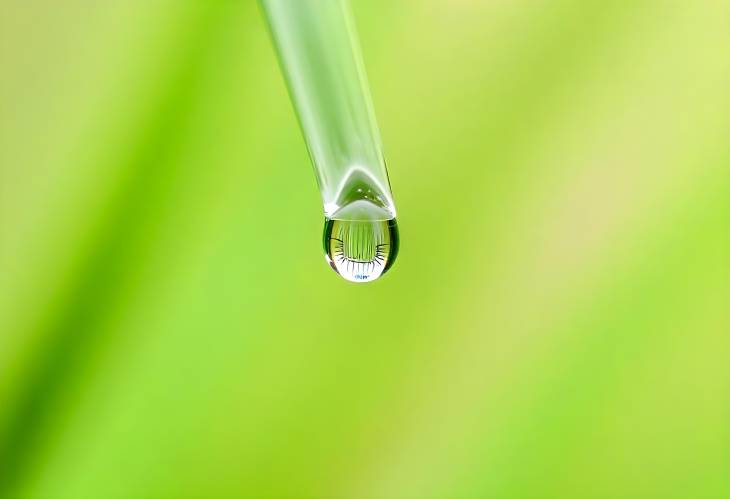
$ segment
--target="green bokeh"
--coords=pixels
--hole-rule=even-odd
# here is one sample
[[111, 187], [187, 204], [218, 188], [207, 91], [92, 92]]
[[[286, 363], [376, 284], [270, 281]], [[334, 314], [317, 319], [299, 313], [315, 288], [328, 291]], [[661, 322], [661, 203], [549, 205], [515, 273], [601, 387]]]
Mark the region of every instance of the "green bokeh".
[[214, 497], [382, 499], [475, 498], [730, 498], [730, 129], [727, 13], [725, 2], [646, 0], [606, 1], [354, 0], [354, 10], [384, 142], [402, 237], [399, 259], [387, 276], [369, 285], [347, 284], [327, 267], [321, 250], [322, 210], [312, 170], [260, 12], [252, 0], [121, 0], [113, 2], [0, 1], [0, 497], [41, 499]]

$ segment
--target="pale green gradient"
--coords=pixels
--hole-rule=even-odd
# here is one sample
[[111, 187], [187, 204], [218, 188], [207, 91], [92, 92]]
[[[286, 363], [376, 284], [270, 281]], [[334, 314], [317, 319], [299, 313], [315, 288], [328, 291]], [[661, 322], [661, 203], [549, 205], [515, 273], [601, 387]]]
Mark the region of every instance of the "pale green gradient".
[[728, 6], [725, 2], [585, 1], [354, 0], [353, 7], [398, 206], [402, 243], [397, 265], [381, 280], [361, 287], [347, 283], [328, 270], [321, 254], [321, 202], [263, 20], [255, 2], [134, 0], [101, 3], [10, 0], [0, 7], [0, 498], [187, 497], [420, 499], [425, 498], [730, 498], [730, 202]]

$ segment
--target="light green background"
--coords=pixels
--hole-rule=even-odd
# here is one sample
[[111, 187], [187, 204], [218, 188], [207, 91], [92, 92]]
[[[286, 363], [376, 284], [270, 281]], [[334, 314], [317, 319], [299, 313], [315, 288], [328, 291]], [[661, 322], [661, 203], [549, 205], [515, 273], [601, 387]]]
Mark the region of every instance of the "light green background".
[[0, 0], [0, 497], [52, 499], [117, 498], [320, 498], [345, 499], [576, 498], [730, 498], [730, 131], [727, 3], [718, 1], [650, 0], [355, 0], [353, 4], [399, 212], [402, 243], [399, 261], [381, 281], [366, 285], [347, 284], [326, 267], [321, 248], [322, 212], [314, 177], [259, 9], [252, 0]]

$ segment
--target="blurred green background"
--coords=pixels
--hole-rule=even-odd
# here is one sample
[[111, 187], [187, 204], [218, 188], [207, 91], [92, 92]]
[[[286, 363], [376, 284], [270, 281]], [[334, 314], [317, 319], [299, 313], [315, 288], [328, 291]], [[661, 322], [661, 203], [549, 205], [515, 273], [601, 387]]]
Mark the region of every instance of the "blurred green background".
[[353, 0], [353, 6], [390, 169], [402, 236], [400, 258], [387, 276], [369, 285], [347, 284], [325, 265], [321, 247], [322, 211], [314, 176], [258, 6], [251, 0], [119, 0], [114, 2], [1, 0], [0, 5], [0, 498], [172, 498], [197, 497], [383, 499], [464, 498], [730, 498], [730, 132], [728, 6], [725, 1], [639, 0], [588, 2], [581, 0]]

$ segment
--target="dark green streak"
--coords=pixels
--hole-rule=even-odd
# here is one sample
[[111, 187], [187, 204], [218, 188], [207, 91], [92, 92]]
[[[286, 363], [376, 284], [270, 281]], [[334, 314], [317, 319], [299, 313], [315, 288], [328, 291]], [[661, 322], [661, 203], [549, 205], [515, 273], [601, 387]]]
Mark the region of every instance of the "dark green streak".
[[109, 339], [106, 326], [121, 298], [135, 286], [134, 278], [139, 259], [151, 245], [156, 229], [163, 223], [160, 215], [181, 175], [176, 169], [180, 152], [191, 128], [194, 103], [200, 96], [201, 68], [214, 45], [221, 18], [229, 11], [225, 2], [201, 2], [184, 35], [183, 45], [179, 50], [180, 62], [171, 73], [155, 108], [141, 120], [140, 130], [126, 143], [128, 154], [115, 158], [116, 165], [105, 165], [105, 158], [99, 159], [99, 167], [122, 172], [124, 178], [112, 196], [94, 231], [90, 235], [73, 280], [57, 299], [52, 312], [40, 320], [29, 333], [32, 338], [40, 338], [43, 343], [21, 377], [25, 381], [14, 404], [2, 409], [7, 412], [7, 423], [0, 434], [0, 497], [14, 497], [31, 471], [40, 449], [51, 444], [51, 425], [56, 426], [65, 399], [82, 383], [87, 358], [98, 353]]

